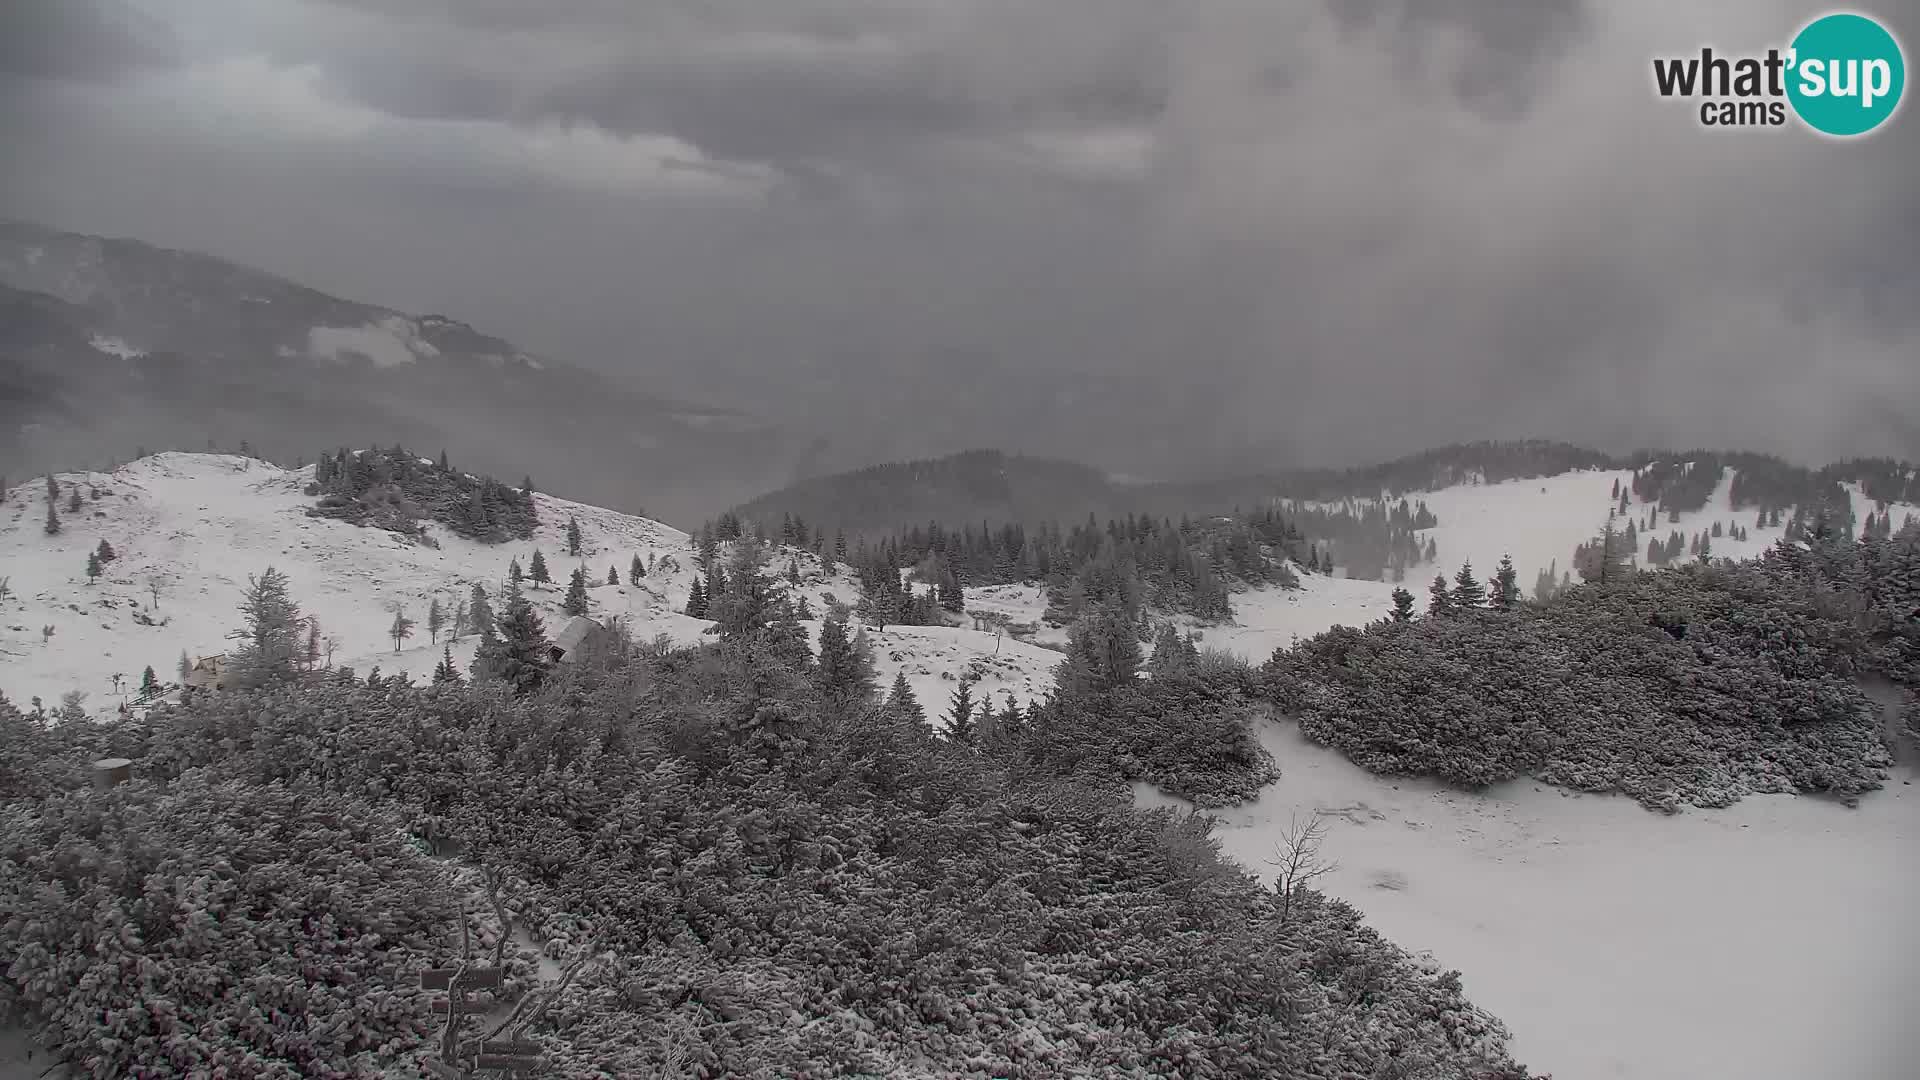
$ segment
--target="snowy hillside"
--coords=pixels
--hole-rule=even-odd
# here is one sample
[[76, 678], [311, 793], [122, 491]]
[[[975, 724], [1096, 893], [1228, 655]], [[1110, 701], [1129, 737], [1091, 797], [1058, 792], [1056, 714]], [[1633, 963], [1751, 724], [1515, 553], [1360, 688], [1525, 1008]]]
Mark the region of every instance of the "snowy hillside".
[[[565, 581], [576, 564], [587, 569], [593, 615], [626, 618], [636, 636], [697, 642], [708, 623], [680, 614], [693, 579], [693, 551], [688, 534], [649, 520], [537, 493], [540, 525], [531, 542], [483, 545], [429, 525], [436, 547], [408, 543], [392, 533], [305, 515], [310, 470], [289, 471], [239, 456], [167, 453], [140, 460], [113, 473], [61, 474], [63, 532], [45, 535], [46, 491], [40, 478], [16, 485], [0, 504], [0, 568], [12, 594], [0, 602], [0, 689], [23, 703], [38, 695], [51, 707], [71, 689], [86, 692], [89, 710], [110, 710], [136, 686], [146, 665], [171, 682], [183, 651], [192, 658], [226, 651], [247, 577], [272, 564], [289, 576], [294, 597], [337, 643], [335, 664], [426, 677], [440, 656], [424, 625], [428, 606], [437, 597], [448, 609], [478, 581], [498, 591], [514, 558], [526, 568], [535, 549], [545, 552], [557, 585], [529, 593], [555, 629]], [[1406, 585], [1424, 603], [1424, 581], [1470, 558], [1483, 581], [1503, 553], [1512, 553], [1523, 589], [1549, 564], [1566, 570], [1576, 545], [1590, 538], [1607, 517], [1613, 486], [1626, 472], [1582, 471], [1531, 480], [1463, 485], [1417, 495], [1436, 513], [1437, 560], [1409, 572]], [[939, 716], [962, 674], [976, 680], [975, 697], [1034, 699], [1047, 691], [1066, 632], [1041, 623], [1046, 598], [1036, 586], [1007, 585], [967, 589], [968, 610], [1039, 626], [1025, 641], [964, 627], [894, 627], [868, 633], [883, 683], [902, 670], [930, 716]], [[1263, 589], [1235, 594], [1232, 623], [1198, 628], [1202, 646], [1224, 649], [1253, 661], [1338, 624], [1360, 625], [1388, 614], [1393, 583], [1345, 578], [1304, 572], [1298, 590]], [[1751, 532], [1747, 540], [1716, 539], [1715, 555], [1738, 558], [1760, 554], [1785, 531], [1757, 527], [1757, 514], [1730, 508], [1731, 469], [1703, 509], [1656, 525], [1657, 536], [1675, 528], [1688, 535], [1737, 522]], [[811, 554], [783, 550], [772, 561], [776, 573], [797, 560], [812, 610], [823, 613], [829, 596], [851, 603], [859, 593], [852, 575], [823, 578]], [[396, 655], [387, 633], [397, 604], [421, 625]], [[96, 584], [85, 576], [87, 556], [105, 538], [119, 554]], [[625, 582], [633, 557], [672, 560], [637, 586]], [[568, 517], [578, 518], [585, 544], [578, 561], [562, 554]], [[79, 485], [84, 509], [69, 515], [64, 492]], [[464, 664], [476, 643], [471, 636], [454, 643], [455, 659]], [[1862, 518], [1876, 505], [1855, 490], [1856, 514]], [[1896, 522], [1920, 507], [1895, 504]], [[1642, 520], [1648, 508], [1633, 504], [1628, 515]], [[605, 585], [611, 568], [623, 584]]]
[[[131, 695], [149, 664], [163, 681], [175, 681], [181, 653], [193, 658], [226, 652], [247, 577], [273, 565], [288, 576], [293, 597], [337, 644], [334, 664], [426, 678], [442, 654], [425, 627], [429, 604], [437, 598], [448, 611], [478, 581], [495, 593], [503, 586], [511, 559], [527, 567], [536, 548], [546, 554], [556, 585], [529, 591], [552, 632], [558, 628], [565, 581], [577, 564], [586, 567], [593, 616], [626, 619], [638, 639], [664, 633], [682, 644], [698, 641], [709, 623], [680, 614], [693, 580], [694, 553], [687, 534], [649, 520], [536, 493], [540, 523], [531, 541], [485, 546], [430, 524], [427, 533], [436, 546], [412, 544], [389, 532], [305, 514], [315, 501], [302, 493], [312, 470], [288, 470], [235, 456], [167, 453], [146, 458], [111, 473], [59, 474], [61, 533], [45, 534], [47, 494], [43, 478], [14, 486], [0, 505], [0, 572], [11, 594], [0, 602], [0, 690], [24, 705], [37, 695], [52, 709], [69, 690], [83, 691], [89, 711], [109, 712]], [[1058, 653], [970, 629], [892, 627], [868, 632], [884, 682], [903, 669], [929, 715], [938, 716], [962, 671], [977, 675], [976, 696], [1032, 698], [1048, 686]], [[848, 575], [825, 580], [810, 555], [783, 551], [772, 569], [783, 570], [790, 556], [801, 561], [811, 607], [823, 613], [828, 595], [852, 602], [858, 587]], [[397, 653], [387, 632], [398, 606], [420, 625]], [[104, 538], [117, 553], [96, 583], [86, 576], [87, 557]], [[569, 517], [579, 520], [583, 543], [579, 560], [565, 556], [564, 530]], [[657, 567], [638, 586], [625, 583], [634, 557]], [[464, 666], [478, 642], [471, 635], [453, 644], [454, 658]], [[82, 510], [67, 513], [67, 492], [79, 488]], [[623, 584], [607, 585], [609, 570], [616, 570]]]
[[[1468, 559], [1484, 583], [1503, 555], [1512, 555], [1520, 587], [1530, 595], [1537, 573], [1552, 566], [1564, 575], [1571, 570], [1575, 547], [1592, 539], [1607, 522], [1615, 480], [1628, 487], [1632, 476], [1628, 470], [1574, 471], [1554, 476], [1489, 484], [1467, 484], [1406, 495], [1410, 500], [1424, 501], [1439, 523], [1420, 534], [1435, 541], [1436, 559], [1409, 571], [1404, 585], [1424, 609], [1427, 584], [1436, 572], [1453, 575]], [[1300, 591], [1264, 590], [1234, 595], [1234, 622], [1201, 630], [1202, 644], [1223, 648], [1257, 663], [1282, 648], [1338, 625], [1358, 626], [1389, 614], [1394, 583], [1346, 578], [1336, 574], [1303, 574]], [[1677, 530], [1687, 538], [1721, 524], [1724, 535], [1711, 540], [1714, 558], [1757, 558], [1784, 536], [1786, 526], [1761, 527], [1755, 509], [1734, 510], [1731, 499], [1734, 470], [1728, 467], [1701, 510], [1681, 513], [1677, 522], [1658, 514], [1652, 532], [1642, 532], [1633, 563], [1645, 569], [1645, 539]], [[1909, 515], [1920, 521], [1920, 504], [1878, 504], [1847, 483], [1857, 521], [1874, 512], [1888, 511], [1897, 525]], [[1626, 517], [1644, 526], [1650, 508], [1630, 499]], [[1027, 617], [1036, 618], [1045, 601], [1037, 599], [1023, 609]], [[1746, 540], [1736, 540], [1729, 533], [1734, 524], [1747, 531]]]

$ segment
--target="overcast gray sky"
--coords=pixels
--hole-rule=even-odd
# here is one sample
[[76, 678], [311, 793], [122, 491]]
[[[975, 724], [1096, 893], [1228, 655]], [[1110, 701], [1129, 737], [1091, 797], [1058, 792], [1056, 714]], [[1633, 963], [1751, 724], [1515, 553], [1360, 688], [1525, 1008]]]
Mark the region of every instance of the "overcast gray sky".
[[[459, 317], [545, 353], [637, 376], [658, 387], [869, 438], [877, 455], [994, 442], [1150, 470], [1257, 447], [1309, 463], [1382, 457], [1445, 441], [1539, 435], [1608, 444], [1734, 445], [1811, 458], [1920, 451], [1920, 117], [1910, 105], [1879, 135], [1837, 144], [1796, 129], [1706, 132], [1688, 106], [1652, 98], [1651, 55], [1780, 45], [1816, 9], [1779, 0], [1324, 0], [541, 0], [10, 0], [0, 15], [0, 214], [226, 255], [350, 297]], [[1895, 0], [1873, 9], [1916, 51], [1920, 2]], [[994, 408], [990, 391], [1026, 395], [1023, 407]]]

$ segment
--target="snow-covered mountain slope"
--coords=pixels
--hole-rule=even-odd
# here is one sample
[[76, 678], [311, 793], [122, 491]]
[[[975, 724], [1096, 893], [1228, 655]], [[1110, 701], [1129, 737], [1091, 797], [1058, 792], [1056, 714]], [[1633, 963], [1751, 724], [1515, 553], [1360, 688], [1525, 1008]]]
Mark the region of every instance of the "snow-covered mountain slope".
[[[1425, 780], [1374, 776], [1332, 750], [1309, 743], [1291, 723], [1266, 723], [1259, 734], [1282, 773], [1252, 804], [1214, 811], [1223, 850], [1250, 871], [1272, 880], [1274, 850], [1291, 821], [1317, 818], [1329, 826], [1321, 855], [1339, 865], [1315, 886], [1351, 902], [1389, 939], [1461, 972], [1466, 992], [1511, 1028], [1513, 1054], [1533, 1071], [1564, 1080], [1798, 1080], [1818, 1076], [1887, 1080], [1910, 1076], [1920, 1045], [1909, 1020], [1920, 1007], [1920, 970], [1912, 962], [1911, 900], [1919, 886], [1920, 790], [1910, 768], [1852, 810], [1822, 799], [1751, 795], [1733, 807], [1661, 817], [1620, 796], [1580, 796], [1522, 779], [1470, 794]], [[1135, 801], [1146, 806], [1185, 805], [1139, 783]]]
[[[698, 641], [710, 623], [681, 615], [694, 575], [694, 551], [688, 535], [657, 522], [536, 493], [540, 523], [531, 541], [485, 546], [429, 524], [433, 545], [413, 544], [390, 532], [306, 515], [311, 469], [291, 470], [236, 456], [168, 453], [145, 458], [111, 473], [59, 474], [61, 533], [44, 533], [47, 496], [44, 478], [17, 485], [0, 501], [0, 578], [7, 578], [9, 596], [0, 600], [0, 690], [23, 704], [38, 695], [51, 709], [68, 690], [83, 691], [90, 711], [110, 711], [131, 694], [149, 664], [163, 681], [175, 681], [180, 654], [195, 658], [225, 652], [240, 621], [237, 608], [248, 577], [271, 565], [288, 575], [292, 596], [337, 644], [334, 664], [426, 678], [442, 653], [425, 626], [429, 604], [437, 598], [448, 612], [479, 581], [497, 596], [514, 558], [527, 568], [536, 549], [544, 552], [556, 584], [529, 592], [554, 632], [565, 618], [559, 610], [566, 580], [576, 566], [586, 567], [593, 616], [625, 618], [637, 638], [665, 634], [682, 644]], [[903, 669], [929, 715], [938, 716], [962, 672], [976, 677], [975, 697], [1032, 699], [1049, 685], [1058, 653], [970, 628], [894, 627], [868, 633], [883, 681]], [[798, 560], [811, 607], [824, 614], [828, 595], [851, 603], [859, 590], [850, 575], [827, 578], [806, 553], [780, 552], [771, 570]], [[397, 606], [420, 624], [397, 653], [388, 632]], [[86, 576], [87, 557], [105, 539], [117, 554], [96, 583]], [[579, 521], [583, 543], [578, 560], [564, 555], [568, 518]], [[657, 567], [636, 586], [625, 582], [635, 555]], [[478, 639], [469, 636], [452, 644], [456, 662], [469, 661]], [[83, 509], [69, 514], [66, 493], [79, 489]], [[623, 584], [606, 584], [611, 569]]]
[[[110, 474], [61, 474], [62, 487], [102, 492], [69, 515], [62, 495], [63, 532], [45, 536], [46, 492], [41, 478], [19, 484], [0, 503], [0, 577], [9, 578], [11, 596], [0, 600], [0, 689], [22, 702], [39, 695], [50, 707], [70, 689], [86, 692], [91, 709], [114, 708], [148, 665], [172, 681], [182, 652], [195, 657], [226, 651], [247, 577], [271, 564], [289, 575], [294, 596], [338, 643], [334, 663], [425, 677], [440, 656], [423, 623], [436, 596], [449, 609], [476, 581], [498, 590], [513, 558], [528, 566], [536, 547], [546, 554], [557, 586], [530, 592], [555, 627], [565, 580], [577, 564], [587, 568], [594, 616], [626, 618], [637, 636], [697, 641], [708, 624], [680, 614], [693, 579], [693, 552], [688, 535], [658, 522], [538, 494], [540, 526], [531, 542], [484, 546], [430, 525], [437, 547], [412, 544], [388, 532], [305, 515], [309, 473], [233, 456], [170, 453], [148, 457]], [[1405, 584], [1424, 606], [1424, 582], [1470, 558], [1483, 581], [1503, 553], [1512, 553], [1524, 590], [1544, 566], [1569, 567], [1574, 550], [1606, 521], [1615, 480], [1630, 481], [1625, 471], [1581, 471], [1499, 484], [1468, 484], [1414, 495], [1435, 512], [1437, 561], [1410, 570]], [[975, 697], [1033, 699], [1047, 692], [1066, 632], [1042, 623], [1046, 597], [1033, 585], [968, 588], [968, 609], [1040, 626], [1026, 641], [965, 627], [893, 627], [868, 633], [883, 682], [902, 670], [930, 716], [939, 716], [962, 674], [977, 681]], [[1202, 643], [1260, 662], [1279, 649], [1339, 624], [1360, 625], [1388, 614], [1394, 583], [1344, 578], [1303, 572], [1298, 590], [1263, 589], [1236, 594], [1232, 623], [1198, 628]], [[1731, 469], [1702, 510], [1658, 521], [1652, 535], [1693, 534], [1736, 523], [1750, 531], [1746, 541], [1715, 539], [1715, 555], [1738, 558], [1760, 554], [1785, 531], [1758, 527], [1756, 512], [1730, 507]], [[852, 603], [859, 591], [851, 575], [824, 578], [811, 554], [785, 551], [774, 556], [773, 572], [797, 561], [812, 609], [823, 614], [828, 596]], [[96, 584], [85, 577], [86, 555], [104, 538], [119, 552]], [[387, 634], [397, 604], [421, 624], [396, 655]], [[636, 586], [624, 582], [635, 557], [672, 561]], [[585, 545], [578, 561], [562, 555], [567, 518], [579, 519]], [[465, 637], [452, 647], [464, 665], [476, 642]], [[1854, 488], [1857, 517], [1877, 508]], [[1892, 505], [1896, 523], [1920, 506]], [[1627, 514], [1643, 523], [1647, 508], [1634, 503]], [[617, 570], [623, 584], [605, 585], [609, 569]]]
[[[329, 447], [402, 444], [447, 451], [468, 467], [503, 475], [566, 476], [568, 493], [597, 503], [693, 520], [792, 478], [795, 455], [825, 452], [814, 433], [785, 430], [746, 412], [661, 395], [656, 388], [541, 355], [455, 319], [332, 296], [259, 269], [196, 253], [0, 220], [0, 343], [10, 369], [0, 374], [8, 407], [0, 422], [0, 473], [16, 476], [49, 468], [106, 467], [143, 447], [251, 446], [278, 460], [292, 461]], [[523, 422], [530, 415], [565, 416], [569, 422], [534, 430]], [[636, 462], [672, 461], [673, 466], [636, 475]]]
[[[1436, 559], [1409, 570], [1402, 585], [1415, 595], [1418, 608], [1425, 609], [1427, 585], [1437, 572], [1451, 577], [1469, 559], [1478, 578], [1485, 584], [1503, 555], [1512, 555], [1520, 588], [1530, 596], [1537, 574], [1545, 568], [1571, 573], [1575, 548], [1595, 537], [1616, 505], [1614, 482], [1630, 488], [1632, 473], [1625, 470], [1582, 470], [1546, 477], [1487, 484], [1465, 484], [1432, 491], [1407, 493], [1409, 501], [1424, 501], [1439, 523], [1420, 534], [1435, 541]], [[1233, 623], [1201, 630], [1202, 643], [1220, 647], [1257, 662], [1284, 647], [1338, 625], [1360, 625], [1389, 614], [1394, 583], [1343, 578], [1338, 568], [1333, 574], [1303, 574], [1300, 591], [1263, 590], [1235, 595]], [[1748, 559], [1761, 555], [1783, 537], [1787, 528], [1761, 526], [1756, 509], [1734, 509], [1731, 498], [1734, 469], [1726, 468], [1703, 508], [1680, 514], [1677, 522], [1657, 513], [1652, 531], [1643, 530], [1650, 508], [1630, 498], [1626, 516], [1614, 519], [1621, 529], [1631, 519], [1640, 528], [1633, 562], [1644, 569], [1647, 540], [1677, 531], [1689, 538], [1721, 525], [1723, 535], [1710, 540], [1715, 558]], [[1889, 512], [1896, 526], [1910, 516], [1920, 521], [1920, 504], [1876, 503], [1851, 482], [1846, 487], [1858, 522], [1870, 513]], [[1733, 525], [1746, 530], [1745, 540], [1733, 539]], [[1045, 602], [1029, 609], [1034, 618]]]

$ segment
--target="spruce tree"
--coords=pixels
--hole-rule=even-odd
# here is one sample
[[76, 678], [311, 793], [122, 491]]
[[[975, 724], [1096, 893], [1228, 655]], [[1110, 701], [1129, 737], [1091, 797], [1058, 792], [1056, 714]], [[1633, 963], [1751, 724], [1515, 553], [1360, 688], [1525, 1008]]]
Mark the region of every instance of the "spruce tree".
[[697, 560], [702, 571], [711, 579], [717, 563], [718, 553], [718, 544], [711, 524], [703, 527], [698, 539]]
[[551, 662], [544, 624], [526, 596], [516, 587], [510, 587], [506, 599], [506, 608], [497, 621], [498, 636], [483, 641], [476, 653], [472, 668], [475, 682], [497, 680], [506, 684], [519, 696], [537, 689], [544, 682]]
[[508, 580], [511, 585], [520, 585], [524, 579], [524, 572], [516, 557], [510, 560], [508, 575]]
[[47, 535], [57, 535], [63, 530], [58, 514], [56, 505], [51, 499], [48, 504], [44, 530]]
[[1624, 580], [1631, 572], [1630, 562], [1631, 554], [1624, 542], [1624, 535], [1616, 528], [1614, 515], [1610, 515], [1601, 532], [1586, 544], [1578, 568], [1583, 580], [1601, 584], [1615, 583]]
[[586, 575], [584, 569], [576, 568], [571, 574], [568, 590], [562, 604], [562, 612], [569, 616], [583, 616], [587, 614], [589, 605], [588, 595], [586, 589]]
[[1173, 622], [1162, 623], [1156, 635], [1153, 651], [1147, 662], [1147, 669], [1153, 679], [1162, 680], [1193, 674], [1198, 668], [1199, 659], [1197, 650], [1190, 639], [1181, 634]]
[[606, 584], [616, 586], [620, 584], [618, 573], [616, 568], [610, 565], [608, 574]]
[[891, 719], [904, 724], [923, 725], [927, 722], [924, 713], [905, 678], [904, 672], [897, 673], [883, 707], [884, 713]]
[[151, 697], [160, 692], [160, 685], [153, 667], [149, 665], [144, 669], [140, 686], [140, 690], [143, 697]]
[[1464, 610], [1478, 609], [1485, 606], [1487, 599], [1487, 590], [1473, 575], [1470, 560], [1464, 562], [1455, 577], [1451, 598], [1455, 607]]
[[1522, 600], [1517, 583], [1517, 571], [1509, 554], [1504, 554], [1497, 568], [1491, 596], [1494, 607], [1499, 610], [1512, 610]]
[[430, 605], [427, 620], [427, 627], [430, 633], [430, 643], [437, 643], [439, 632], [447, 626], [446, 613], [437, 596], [430, 600]]
[[727, 574], [722, 577], [717, 568], [708, 592], [708, 611], [723, 637], [734, 637], [756, 634], [765, 628], [773, 611], [773, 595], [760, 569], [766, 552], [757, 539], [746, 539], [738, 542], [731, 555]]
[[569, 517], [565, 532], [568, 556], [577, 558], [581, 553], [582, 538], [577, 519]]
[[707, 615], [708, 603], [705, 591], [700, 577], [697, 573], [694, 578], [683, 613], [690, 617], [701, 619], [705, 619]]
[[643, 561], [639, 555], [635, 554], [632, 559], [629, 570], [629, 583], [637, 586], [642, 578], [646, 576], [646, 569]]
[[103, 572], [104, 568], [98, 553], [94, 551], [89, 553], [86, 568], [86, 573], [89, 579], [89, 584], [93, 584]]
[[117, 554], [109, 542], [103, 538], [95, 550], [103, 564], [113, 561], [117, 556]]
[[1442, 572], [1435, 576], [1429, 587], [1429, 602], [1428, 613], [1429, 617], [1442, 617], [1451, 613], [1453, 605], [1446, 577]]
[[287, 576], [269, 566], [260, 574], [249, 578], [240, 609], [245, 625], [234, 635], [241, 643], [232, 653], [229, 666], [240, 686], [256, 686], [294, 678], [301, 653], [301, 613], [289, 595]]
[[836, 610], [823, 622], [819, 637], [819, 655], [814, 674], [816, 686], [827, 703], [842, 710], [865, 704], [871, 699], [875, 691], [870, 657], [863, 656], [847, 633], [848, 626], [844, 612]]
[[1396, 587], [1392, 593], [1393, 608], [1391, 616], [1394, 621], [1401, 622], [1408, 622], [1413, 618], [1415, 598], [1412, 593], [1402, 587]]
[[70, 488], [67, 510], [71, 514], [77, 514], [83, 512], [84, 506], [78, 486]]
[[497, 622], [483, 585], [476, 582], [471, 587], [470, 601], [468, 607], [468, 618], [472, 629], [480, 635], [483, 641], [497, 637]]
[[529, 569], [529, 575], [536, 587], [551, 584], [550, 573], [542, 551], [535, 549]]
[[965, 746], [972, 747], [976, 744], [978, 729], [970, 689], [970, 683], [963, 678], [950, 697], [950, 709], [945, 726], [945, 734], [950, 741]]
[[1141, 649], [1133, 623], [1118, 598], [1110, 598], [1090, 608], [1075, 625], [1070, 635], [1067, 661], [1061, 667], [1062, 688], [1072, 691], [1103, 691], [1132, 684], [1142, 663]]
[[394, 618], [389, 627], [388, 632], [394, 643], [394, 651], [397, 655], [400, 651], [404, 640], [411, 637], [416, 622], [408, 616], [403, 608], [396, 608], [394, 612]]
[[434, 684], [439, 685], [450, 683], [459, 684], [462, 680], [457, 668], [454, 664], [451, 657], [450, 646], [443, 646], [443, 658], [434, 670], [432, 680]]

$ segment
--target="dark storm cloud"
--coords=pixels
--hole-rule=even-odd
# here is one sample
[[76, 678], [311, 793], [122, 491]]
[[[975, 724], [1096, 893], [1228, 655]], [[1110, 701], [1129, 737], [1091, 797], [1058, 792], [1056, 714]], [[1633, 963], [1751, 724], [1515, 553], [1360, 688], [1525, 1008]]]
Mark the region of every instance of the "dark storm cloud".
[[1920, 113], [1860, 144], [1831, 144], [1796, 131], [1711, 134], [1647, 89], [1648, 58], [1713, 42], [1764, 49], [1806, 17], [1788, 0], [1677, 10], [1653, 0], [1614, 4], [1383, 0], [1310, 6], [1238, 0], [921, 0], [435, 2], [398, 0], [137, 0], [192, 42], [183, 65], [123, 92], [36, 91], [0, 105], [1, 131], [30, 152], [9, 179], [29, 216], [216, 251], [353, 295], [463, 316], [535, 348], [822, 429], [875, 455], [993, 444], [1107, 460], [1143, 472], [1218, 460], [1372, 458], [1451, 440], [1542, 435], [1619, 443], [1730, 444], [1811, 456], [1884, 451], [1920, 457], [1907, 416], [1917, 395]]
[[414, 117], [489, 118], [511, 123], [586, 122], [617, 132], [671, 133], [716, 156], [750, 158], [806, 171], [830, 160], [900, 162], [931, 142], [1003, 138], [1042, 124], [1115, 125], [1148, 122], [1164, 105], [1163, 41], [1175, 24], [1163, 7], [1145, 0], [1071, 0], [1036, 10], [999, 2], [960, 4], [797, 0], [790, 4], [691, 3], [633, 7], [575, 0], [539, 7], [476, 5], [440, 8], [394, 0], [335, 0], [348, 10], [403, 12], [396, 24], [364, 23], [350, 54], [332, 58], [344, 91], [381, 110]]
[[139, 68], [169, 64], [177, 59], [176, 44], [168, 27], [143, 15], [118, 0], [11, 0], [0, 8], [0, 73], [37, 78], [110, 81]]
[[1579, 0], [1330, 0], [1326, 8], [1346, 28], [1390, 28], [1403, 55], [1420, 53], [1435, 29], [1465, 34], [1479, 53], [1476, 62], [1464, 65], [1451, 82], [1454, 90], [1466, 101], [1482, 105], [1511, 108], [1523, 107], [1529, 92], [1554, 59], [1573, 46], [1587, 22], [1587, 4]]

